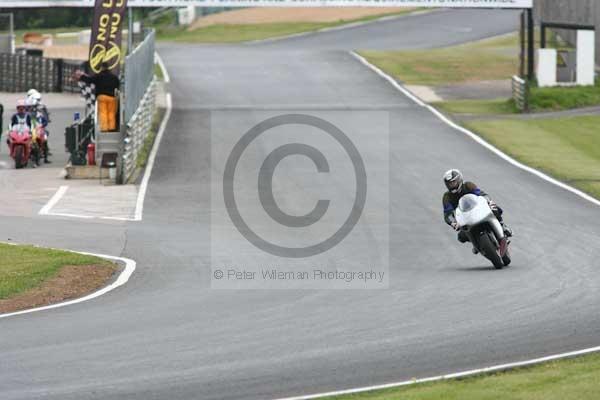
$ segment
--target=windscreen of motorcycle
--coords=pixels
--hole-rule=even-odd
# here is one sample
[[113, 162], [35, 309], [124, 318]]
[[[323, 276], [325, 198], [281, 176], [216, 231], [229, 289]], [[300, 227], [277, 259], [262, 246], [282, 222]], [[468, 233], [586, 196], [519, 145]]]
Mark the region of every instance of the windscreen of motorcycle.
[[475, 208], [478, 204], [477, 199], [478, 198], [472, 195], [466, 195], [462, 197], [461, 197], [459, 201], [458, 208], [463, 212], [468, 212]]
[[458, 207], [456, 211], [456, 218], [459, 225], [463, 227], [476, 225], [489, 218], [493, 215], [491, 210], [486, 200], [482, 197], [471, 194], [467, 194], [460, 199]]

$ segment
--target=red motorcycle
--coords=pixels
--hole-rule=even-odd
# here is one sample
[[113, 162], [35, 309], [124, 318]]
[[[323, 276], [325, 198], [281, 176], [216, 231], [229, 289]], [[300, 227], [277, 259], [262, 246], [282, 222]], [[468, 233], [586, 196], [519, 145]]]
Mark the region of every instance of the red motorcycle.
[[28, 128], [14, 128], [9, 132], [8, 143], [11, 158], [15, 161], [15, 168], [19, 169], [27, 166], [31, 152], [32, 144], [32, 140], [30, 132]]

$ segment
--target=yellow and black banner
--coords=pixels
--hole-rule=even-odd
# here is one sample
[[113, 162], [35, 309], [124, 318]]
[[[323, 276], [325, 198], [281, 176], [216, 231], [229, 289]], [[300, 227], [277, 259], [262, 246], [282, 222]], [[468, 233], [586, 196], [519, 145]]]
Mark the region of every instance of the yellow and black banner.
[[121, 45], [122, 37], [122, 22], [124, 18], [127, 5], [127, 0], [96, 0], [92, 28], [89, 56], [89, 60], [91, 72], [95, 74], [99, 73], [102, 69], [102, 64], [107, 63], [110, 71], [117, 75], [119, 74], [120, 66], [123, 57]]

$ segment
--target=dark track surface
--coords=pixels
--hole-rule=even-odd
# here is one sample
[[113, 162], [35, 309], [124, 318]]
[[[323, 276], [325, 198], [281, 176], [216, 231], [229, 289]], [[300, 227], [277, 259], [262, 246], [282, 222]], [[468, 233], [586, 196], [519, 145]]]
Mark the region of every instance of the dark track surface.
[[[2, 218], [0, 238], [130, 257], [138, 261], [137, 271], [127, 285], [96, 300], [60, 309], [0, 320], [0, 399], [267, 399], [378, 384], [513, 361], [598, 345], [600, 334], [600, 278], [598, 274], [600, 210], [593, 205], [507, 163], [414, 104], [343, 50], [356, 47], [436, 47], [510, 31], [517, 26], [517, 14], [505, 11], [444, 11], [350, 30], [251, 46], [205, 46], [161, 45], [159, 50], [173, 78], [174, 111], [158, 154], [141, 223], [120, 224], [53, 219]], [[390, 290], [359, 291], [219, 291], [210, 289], [210, 115], [211, 111], [275, 107], [298, 108], [383, 109], [390, 112], [390, 268]], [[483, 186], [507, 211], [508, 219], [517, 234], [513, 249], [514, 267], [494, 272], [482, 258], [472, 256], [468, 248], [459, 245], [440, 219], [441, 175], [449, 167], [457, 167]], [[238, 245], [233, 238], [229, 246], [234, 252]], [[391, 31], [404, 34], [390, 39]]]

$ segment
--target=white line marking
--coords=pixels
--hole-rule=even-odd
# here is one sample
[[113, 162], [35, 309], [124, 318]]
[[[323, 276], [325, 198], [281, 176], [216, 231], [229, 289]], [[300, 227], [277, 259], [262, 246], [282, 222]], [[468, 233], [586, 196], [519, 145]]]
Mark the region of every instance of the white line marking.
[[68, 186], [60, 186], [59, 188], [46, 204], [39, 212], [38, 214], [41, 215], [48, 215], [53, 207], [57, 204], [64, 195], [68, 189]]
[[542, 179], [552, 184], [570, 192], [600, 207], [600, 201], [585, 193], [575, 188], [557, 180], [536, 169], [523, 164], [506, 154], [477, 135], [469, 130], [456, 124], [430, 105], [426, 104], [411, 93], [407, 89], [403, 87], [393, 78], [375, 66], [368, 62], [365, 58], [354, 52], [350, 53], [364, 65], [392, 84], [397, 89], [412, 100], [417, 104], [426, 108], [441, 120], [451, 127], [466, 135], [501, 158], [509, 163]]
[[353, 51], [349, 53], [354, 57], [360, 62], [367, 67], [373, 71], [378, 75], [387, 81], [395, 88], [402, 93], [407, 97], [412, 100], [420, 106], [426, 106], [426, 104], [421, 100], [397, 82], [395, 79], [388, 75], [380, 69], [367, 61], [364, 57]]
[[85, 215], [68, 213], [54, 212], [49, 213], [44, 215], [59, 217], [73, 218], [82, 219], [86, 219], [90, 220], [95, 219], [109, 220], [124, 221], [139, 221], [134, 218], [128, 217], [102, 216]]
[[583, 355], [596, 352], [600, 352], [600, 346], [566, 353], [557, 354], [529, 360], [492, 366], [483, 368], [464, 371], [450, 374], [410, 380], [385, 384], [321, 393], [276, 399], [279, 400], [308, 400], [334, 396], [346, 395], [393, 388], [423, 383], [439, 381], [483, 374], [493, 372], [497, 372], [516, 368], [529, 366], [546, 362]]
[[93, 219], [113, 220], [120, 221], [140, 221], [141, 219], [138, 220], [130, 217], [124, 217], [104, 216], [94, 216]]
[[125, 267], [118, 277], [113, 283], [90, 294], [80, 298], [50, 305], [4, 314], [0, 314], [0, 319], [20, 315], [63, 307], [84, 302], [101, 296], [125, 284], [129, 280], [136, 268], [136, 261], [127, 258], [84, 252], [80, 252], [71, 250], [55, 249], [57, 250], [66, 251], [79, 254], [94, 256], [110, 260], [120, 261], [125, 263]]
[[161, 57], [158, 52], [155, 52], [155, 58], [160, 68], [161, 68], [165, 84], [166, 83], [170, 83], [170, 77], [165, 65]]
[[44, 215], [72, 218], [85, 219], [93, 219], [98, 218], [94, 216], [84, 215], [75, 214], [69, 213], [51, 212]]
[[151, 175], [158, 149], [163, 136], [172, 111], [172, 98], [170, 93], [166, 93], [166, 110], [165, 115], [162, 121], [150, 154], [148, 160], [143, 178], [139, 188], [134, 220], [138, 221], [142, 221], [143, 210], [146, 192]]

